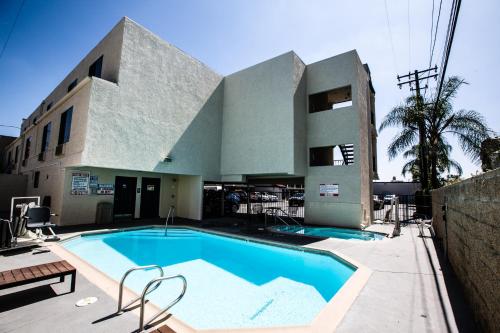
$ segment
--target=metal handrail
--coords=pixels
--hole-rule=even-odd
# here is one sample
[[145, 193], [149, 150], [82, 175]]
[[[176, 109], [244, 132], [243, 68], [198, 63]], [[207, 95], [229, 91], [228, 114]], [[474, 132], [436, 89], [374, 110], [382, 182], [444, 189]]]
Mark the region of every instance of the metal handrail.
[[[144, 326], [150, 323], [167, 311], [173, 306], [180, 301], [183, 297], [187, 288], [187, 281], [183, 275], [176, 275], [174, 276], [170, 276], [157, 278], [152, 280], [147, 284], [142, 293], [141, 298], [140, 318], [139, 327], [139, 332], [142, 332], [144, 330]], [[148, 290], [154, 283], [158, 282], [158, 286], [164, 280], [174, 279], [179, 277], [183, 282], [183, 288], [179, 296], [169, 304], [162, 310], [156, 314], [145, 323], [144, 322], [144, 314], [145, 296], [151, 292], [156, 289], [156, 287], [148, 292]]]
[[167, 236], [168, 224], [169, 219], [171, 216], [172, 220], [172, 225], [174, 222], [175, 206], [170, 206], [170, 208], [166, 219], [165, 226], [165, 231], [164, 235]]
[[286, 216], [290, 219], [297, 225], [301, 227], [303, 226], [289, 214], [282, 209], [280, 208], [269, 209], [268, 207], [265, 212], [265, 224], [267, 227], [267, 216], [269, 215], [268, 212], [269, 212], [273, 213], [270, 215], [274, 216], [274, 220], [276, 224], [276, 219], [278, 219], [283, 223], [288, 226], [290, 226], [290, 224], [288, 223], [277, 214], [277, 211], [280, 211]]
[[[164, 272], [162, 267], [158, 265], [145, 265], [147, 266], [142, 266], [134, 267], [128, 270], [123, 276], [121, 280], [119, 288], [118, 305], [117, 313], [119, 313], [140, 299], [142, 297], [138, 297], [134, 299], [124, 306], [122, 306], [123, 292], [123, 290], [124, 282], [126, 278], [131, 272], [139, 270], [143, 270], [151, 268], [157, 268], [160, 272], [160, 276], [162, 277], [164, 276]], [[150, 292], [154, 291], [160, 284], [159, 282]]]

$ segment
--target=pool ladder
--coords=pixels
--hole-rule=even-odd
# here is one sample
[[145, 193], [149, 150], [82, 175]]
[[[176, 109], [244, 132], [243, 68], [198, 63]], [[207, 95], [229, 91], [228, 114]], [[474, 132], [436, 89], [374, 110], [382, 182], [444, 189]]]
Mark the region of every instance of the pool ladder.
[[165, 222], [165, 230], [164, 235], [167, 236], [168, 226], [168, 222], [170, 218], [172, 221], [172, 225], [174, 224], [175, 206], [171, 205]]
[[[140, 309], [139, 332], [144, 331], [144, 326], [149, 324], [167, 311], [181, 300], [185, 293], [187, 286], [187, 282], [184, 276], [182, 275], [164, 276], [164, 272], [161, 266], [157, 265], [148, 265], [146, 266], [140, 266], [129, 269], [122, 277], [119, 288], [118, 305], [117, 314], [121, 313], [127, 308], [139, 300], [140, 300]], [[158, 288], [164, 280], [179, 279], [183, 282], [183, 287], [181, 292], [178, 297], [146, 322], [144, 322], [144, 311], [146, 299], [146, 296]], [[122, 305], [123, 301], [123, 289], [125, 280], [129, 274], [134, 271], [151, 269], [156, 267], [160, 272], [160, 276], [149, 281], [144, 288], [140, 296], [132, 300], [124, 306]]]

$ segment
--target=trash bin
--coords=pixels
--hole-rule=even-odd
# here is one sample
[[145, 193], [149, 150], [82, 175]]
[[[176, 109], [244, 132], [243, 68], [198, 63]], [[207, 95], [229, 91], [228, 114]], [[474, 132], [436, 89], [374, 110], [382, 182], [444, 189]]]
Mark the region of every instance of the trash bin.
[[96, 224], [111, 224], [113, 221], [113, 204], [109, 202], [100, 202], [97, 204], [96, 217]]

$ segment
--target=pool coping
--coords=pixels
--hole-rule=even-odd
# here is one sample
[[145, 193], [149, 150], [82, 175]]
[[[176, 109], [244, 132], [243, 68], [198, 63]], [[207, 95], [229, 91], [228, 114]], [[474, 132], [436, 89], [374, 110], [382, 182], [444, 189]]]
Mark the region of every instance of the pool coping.
[[[179, 225], [174, 227], [168, 227], [174, 229], [187, 229], [245, 241], [251, 241], [256, 243], [290, 249], [297, 251], [315, 253], [330, 256], [356, 269], [351, 276], [342, 286], [332, 298], [308, 325], [294, 326], [282, 326], [255, 328], [198, 329], [193, 328], [173, 315], [171, 315], [159, 325], [166, 324], [177, 332], [198, 332], [202, 333], [229, 332], [241, 333], [260, 332], [332, 332], [340, 323], [352, 304], [359, 294], [372, 274], [372, 270], [349, 257], [336, 251], [319, 249], [312, 247], [314, 243], [306, 247], [275, 242], [259, 239], [253, 237], [236, 235], [224, 232], [204, 229], [196, 227]], [[119, 283], [91, 264], [64, 248], [62, 244], [77, 237], [155, 228], [160, 229], [165, 228], [158, 225], [122, 228], [76, 233], [56, 243], [52, 243], [50, 247], [55, 254], [71, 263], [76, 269], [92, 283], [97, 286], [117, 301]], [[157, 312], [160, 308], [148, 301], [145, 308], [146, 318]], [[138, 296], [134, 291], [124, 287], [124, 300]], [[140, 312], [136, 309], [131, 311], [138, 316]]]

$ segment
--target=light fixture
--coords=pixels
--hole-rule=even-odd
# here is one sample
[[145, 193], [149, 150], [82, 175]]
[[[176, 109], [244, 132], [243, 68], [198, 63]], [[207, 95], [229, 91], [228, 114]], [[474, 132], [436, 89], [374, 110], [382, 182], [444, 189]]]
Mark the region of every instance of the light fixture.
[[173, 160], [171, 156], [166, 156], [163, 161], [164, 162], [169, 163], [173, 161], [171, 160]]

